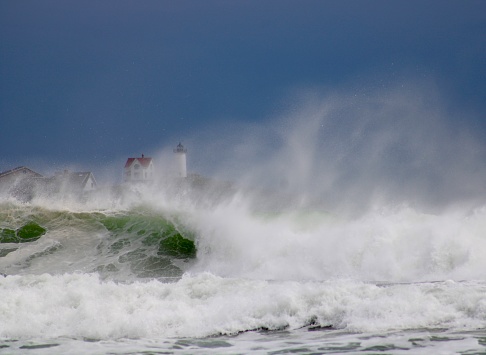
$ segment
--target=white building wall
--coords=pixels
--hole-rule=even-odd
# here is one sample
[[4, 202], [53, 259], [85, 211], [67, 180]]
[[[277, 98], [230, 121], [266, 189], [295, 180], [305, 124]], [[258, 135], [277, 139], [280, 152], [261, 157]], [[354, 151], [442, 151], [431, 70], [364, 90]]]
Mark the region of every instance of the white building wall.
[[186, 157], [186, 153], [184, 152], [178, 152], [177, 155], [177, 160], [178, 176], [181, 177], [187, 177], [187, 170]]
[[128, 182], [147, 181], [152, 181], [154, 177], [154, 168], [152, 160], [147, 167], [143, 167], [138, 159], [135, 159], [130, 166], [125, 168], [124, 175], [124, 181]]
[[92, 176], [90, 176], [87, 181], [83, 189], [84, 192], [95, 190], [96, 186], [96, 184]]

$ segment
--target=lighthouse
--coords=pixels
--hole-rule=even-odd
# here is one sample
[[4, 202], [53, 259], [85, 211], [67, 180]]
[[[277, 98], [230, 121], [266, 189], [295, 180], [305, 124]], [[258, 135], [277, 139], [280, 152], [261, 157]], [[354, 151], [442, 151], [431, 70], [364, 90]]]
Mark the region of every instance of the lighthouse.
[[176, 155], [176, 159], [178, 171], [178, 176], [181, 177], [185, 178], [187, 177], [186, 158], [186, 154], [187, 150], [180, 142], [174, 150], [173, 150]]

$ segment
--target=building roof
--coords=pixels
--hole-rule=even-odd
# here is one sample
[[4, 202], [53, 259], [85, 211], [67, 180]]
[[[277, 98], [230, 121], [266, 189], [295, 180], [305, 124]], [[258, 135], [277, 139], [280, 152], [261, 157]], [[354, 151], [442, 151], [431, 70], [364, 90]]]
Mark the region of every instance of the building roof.
[[29, 172], [33, 177], [42, 177], [42, 175], [24, 166], [20, 166], [10, 170], [3, 172], [0, 173], [0, 177], [3, 177], [8, 175], [13, 174], [20, 172], [25, 173]]
[[69, 187], [75, 189], [80, 189], [84, 188], [90, 177], [96, 185], [96, 180], [91, 172], [73, 172], [65, 171], [51, 178], [52, 182], [65, 184]]
[[94, 177], [91, 172], [71, 172], [64, 176], [66, 177], [70, 184], [71, 184], [75, 186], [80, 186], [84, 187], [90, 177], [90, 175], [95, 182]]
[[134, 162], [136, 160], [143, 166], [141, 167], [147, 168], [150, 164], [152, 162], [152, 158], [143, 156], [140, 158], [128, 158], [126, 164], [125, 163], [125, 168], [129, 168]]

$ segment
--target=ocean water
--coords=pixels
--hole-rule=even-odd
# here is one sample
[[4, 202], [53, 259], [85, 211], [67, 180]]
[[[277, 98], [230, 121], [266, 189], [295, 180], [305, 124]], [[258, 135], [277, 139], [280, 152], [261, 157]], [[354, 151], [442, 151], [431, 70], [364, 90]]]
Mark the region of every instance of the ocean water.
[[4, 198], [0, 204], [0, 298], [0, 354], [340, 354], [401, 354], [486, 354], [486, 207], [429, 213], [405, 206], [370, 210], [362, 214], [344, 216], [317, 209], [283, 209], [270, 211], [254, 208], [238, 192], [208, 204], [200, 197], [188, 199], [188, 191], [181, 191], [171, 195], [140, 191], [120, 199], [100, 197], [80, 203], [61, 199], [35, 199], [27, 204]]

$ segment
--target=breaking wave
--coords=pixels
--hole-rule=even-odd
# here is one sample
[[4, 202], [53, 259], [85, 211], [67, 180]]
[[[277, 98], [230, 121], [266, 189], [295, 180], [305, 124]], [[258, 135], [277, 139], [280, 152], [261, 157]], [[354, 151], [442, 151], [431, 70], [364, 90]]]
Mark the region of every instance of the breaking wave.
[[[348, 332], [383, 332], [412, 329], [441, 329], [469, 331], [486, 328], [486, 214], [483, 154], [478, 143], [442, 124], [433, 103], [392, 93], [362, 99], [350, 106], [349, 96], [304, 108], [295, 114], [309, 119], [292, 122], [292, 114], [283, 121], [291, 128], [283, 132], [265, 128], [236, 142], [237, 180], [225, 175], [212, 179], [199, 176], [119, 192], [101, 190], [83, 201], [35, 196], [27, 204], [3, 197], [0, 203], [0, 304], [0, 338], [5, 340], [74, 338], [83, 340], [197, 337], [261, 330], [333, 329]], [[217, 145], [208, 147], [207, 155], [219, 149], [223, 155], [229, 153]], [[223, 156], [221, 170], [228, 167]], [[424, 117], [433, 117], [423, 126]]]

